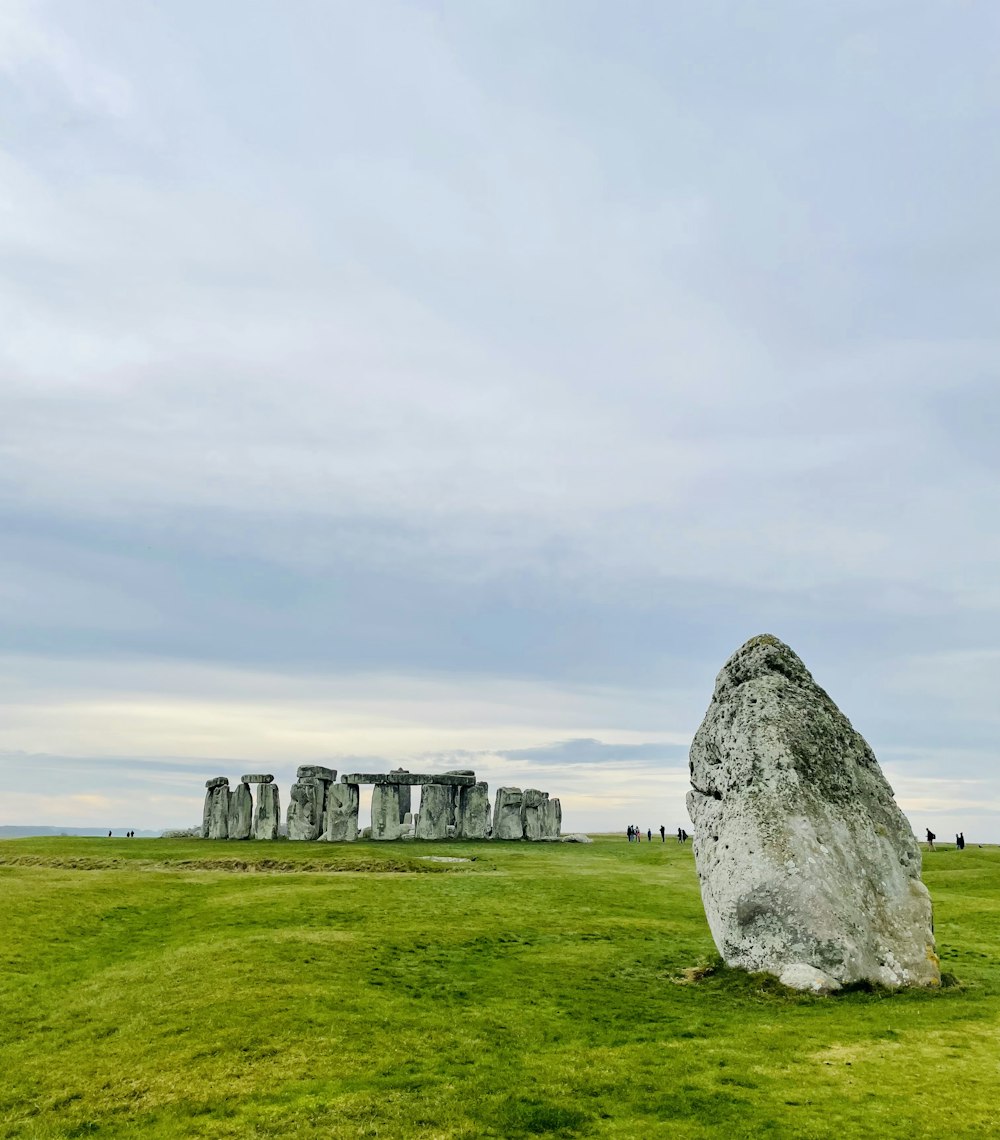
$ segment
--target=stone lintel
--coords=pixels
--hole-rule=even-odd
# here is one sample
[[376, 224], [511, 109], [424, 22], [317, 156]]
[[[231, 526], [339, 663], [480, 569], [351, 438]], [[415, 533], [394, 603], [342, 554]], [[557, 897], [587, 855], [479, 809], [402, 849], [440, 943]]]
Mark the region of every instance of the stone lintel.
[[274, 776], [271, 774], [246, 774], [241, 777], [241, 782], [247, 784], [268, 784], [274, 782]]
[[341, 783], [360, 784], [389, 784], [413, 786], [435, 784], [454, 786], [473, 786], [476, 782], [474, 775], [461, 775], [445, 774], [433, 775], [390, 772], [392, 773], [362, 773], [346, 774], [341, 777]]
[[210, 779], [205, 782], [206, 789], [211, 789], [222, 786], [228, 786], [229, 782], [228, 777], [223, 776]]

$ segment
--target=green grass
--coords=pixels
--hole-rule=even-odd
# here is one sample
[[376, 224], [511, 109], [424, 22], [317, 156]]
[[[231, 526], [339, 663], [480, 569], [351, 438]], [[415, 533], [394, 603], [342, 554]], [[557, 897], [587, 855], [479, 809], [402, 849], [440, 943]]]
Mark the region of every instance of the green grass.
[[[51, 838], [0, 842], [0, 1132], [3, 1137], [697, 1137], [992, 1136], [1000, 1132], [997, 1088], [1000, 1071], [1000, 850], [941, 850], [924, 856], [943, 964], [962, 984], [933, 993], [854, 992], [827, 999], [789, 994], [771, 981], [718, 968], [687, 984], [682, 972], [714, 957], [688, 847], [607, 840], [583, 845], [459, 844], [323, 845]], [[474, 857], [468, 864], [427, 863], [426, 854]]]

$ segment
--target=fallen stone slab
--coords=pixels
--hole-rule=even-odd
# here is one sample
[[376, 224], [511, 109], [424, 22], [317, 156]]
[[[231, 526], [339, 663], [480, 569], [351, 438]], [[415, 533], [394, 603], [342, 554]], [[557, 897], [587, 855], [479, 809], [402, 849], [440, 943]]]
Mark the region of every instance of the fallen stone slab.
[[271, 774], [248, 774], [241, 776], [241, 782], [247, 784], [268, 784], [274, 782], [274, 776]]
[[929, 895], [921, 880], [921, 852], [870, 747], [816, 682], [796, 654], [774, 636], [753, 637], [728, 660], [718, 676], [709, 709], [691, 745], [688, 808], [695, 830], [693, 845], [706, 916], [719, 952], [730, 966], [804, 979], [812, 969], [842, 985], [865, 980], [893, 987], [940, 984]]
[[592, 838], [585, 834], [581, 833], [571, 833], [560, 836], [560, 842], [590, 844], [594, 842]]

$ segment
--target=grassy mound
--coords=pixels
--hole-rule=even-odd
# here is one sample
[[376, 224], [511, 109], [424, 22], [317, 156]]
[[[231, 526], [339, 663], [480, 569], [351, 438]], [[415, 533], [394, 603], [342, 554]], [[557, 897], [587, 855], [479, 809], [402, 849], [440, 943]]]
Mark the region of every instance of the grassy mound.
[[[1000, 1130], [995, 1091], [1000, 1013], [1000, 852], [994, 849], [943, 850], [925, 855], [943, 967], [962, 982], [934, 993], [859, 989], [827, 999], [789, 993], [770, 979], [727, 970], [717, 962], [703, 916], [689, 847], [604, 839], [592, 845], [451, 844], [328, 845], [54, 838], [0, 842], [0, 1135], [7, 1137], [381, 1137], [675, 1136], [682, 1137], [989, 1136]], [[426, 855], [472, 858], [470, 863], [430, 863]]]

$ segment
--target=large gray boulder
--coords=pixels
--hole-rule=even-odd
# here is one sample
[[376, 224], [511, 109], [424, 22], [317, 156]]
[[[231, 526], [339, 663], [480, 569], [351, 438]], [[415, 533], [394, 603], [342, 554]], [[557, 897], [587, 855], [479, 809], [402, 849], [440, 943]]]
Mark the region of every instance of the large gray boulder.
[[415, 835], [416, 839], [437, 840], [448, 838], [448, 824], [452, 798], [452, 788], [446, 785], [430, 783], [423, 786], [421, 790], [420, 808], [416, 822]]
[[707, 919], [718, 949], [729, 965], [776, 974], [788, 983], [821, 992], [864, 979], [893, 987], [940, 984], [940, 971], [934, 947], [930, 897], [920, 878], [921, 862], [919, 847], [869, 746], [813, 678], [793, 650], [767, 634], [750, 640], [729, 659], [717, 678], [712, 701], [690, 748], [691, 789], [687, 807], [694, 825], [694, 851]]
[[276, 840], [279, 834], [280, 812], [279, 790], [276, 783], [257, 783], [257, 796], [254, 817], [253, 838], [257, 840]]
[[245, 840], [250, 838], [253, 825], [253, 799], [249, 784], [241, 781], [229, 792], [228, 817], [228, 838], [232, 840]]
[[297, 769], [297, 777], [299, 780], [310, 779], [318, 779], [329, 783], [335, 781], [337, 775], [336, 770], [320, 765], [300, 765]]
[[302, 841], [312, 841], [319, 838], [323, 830], [323, 819], [327, 790], [329, 782], [320, 778], [300, 776], [299, 780], [291, 786], [289, 793], [289, 805], [287, 811], [287, 831], [289, 840]]
[[358, 822], [360, 793], [358, 785], [353, 783], [330, 784], [327, 793], [322, 839], [331, 842], [344, 842], [355, 841], [358, 837]]
[[523, 794], [520, 788], [502, 787], [497, 790], [495, 801], [493, 821], [493, 838], [503, 840], [520, 840], [524, 836], [522, 813]]
[[478, 782], [472, 787], [458, 788], [459, 796], [456, 835], [460, 838], [482, 840], [488, 838], [490, 831], [490, 806], [488, 786], [486, 782]]

